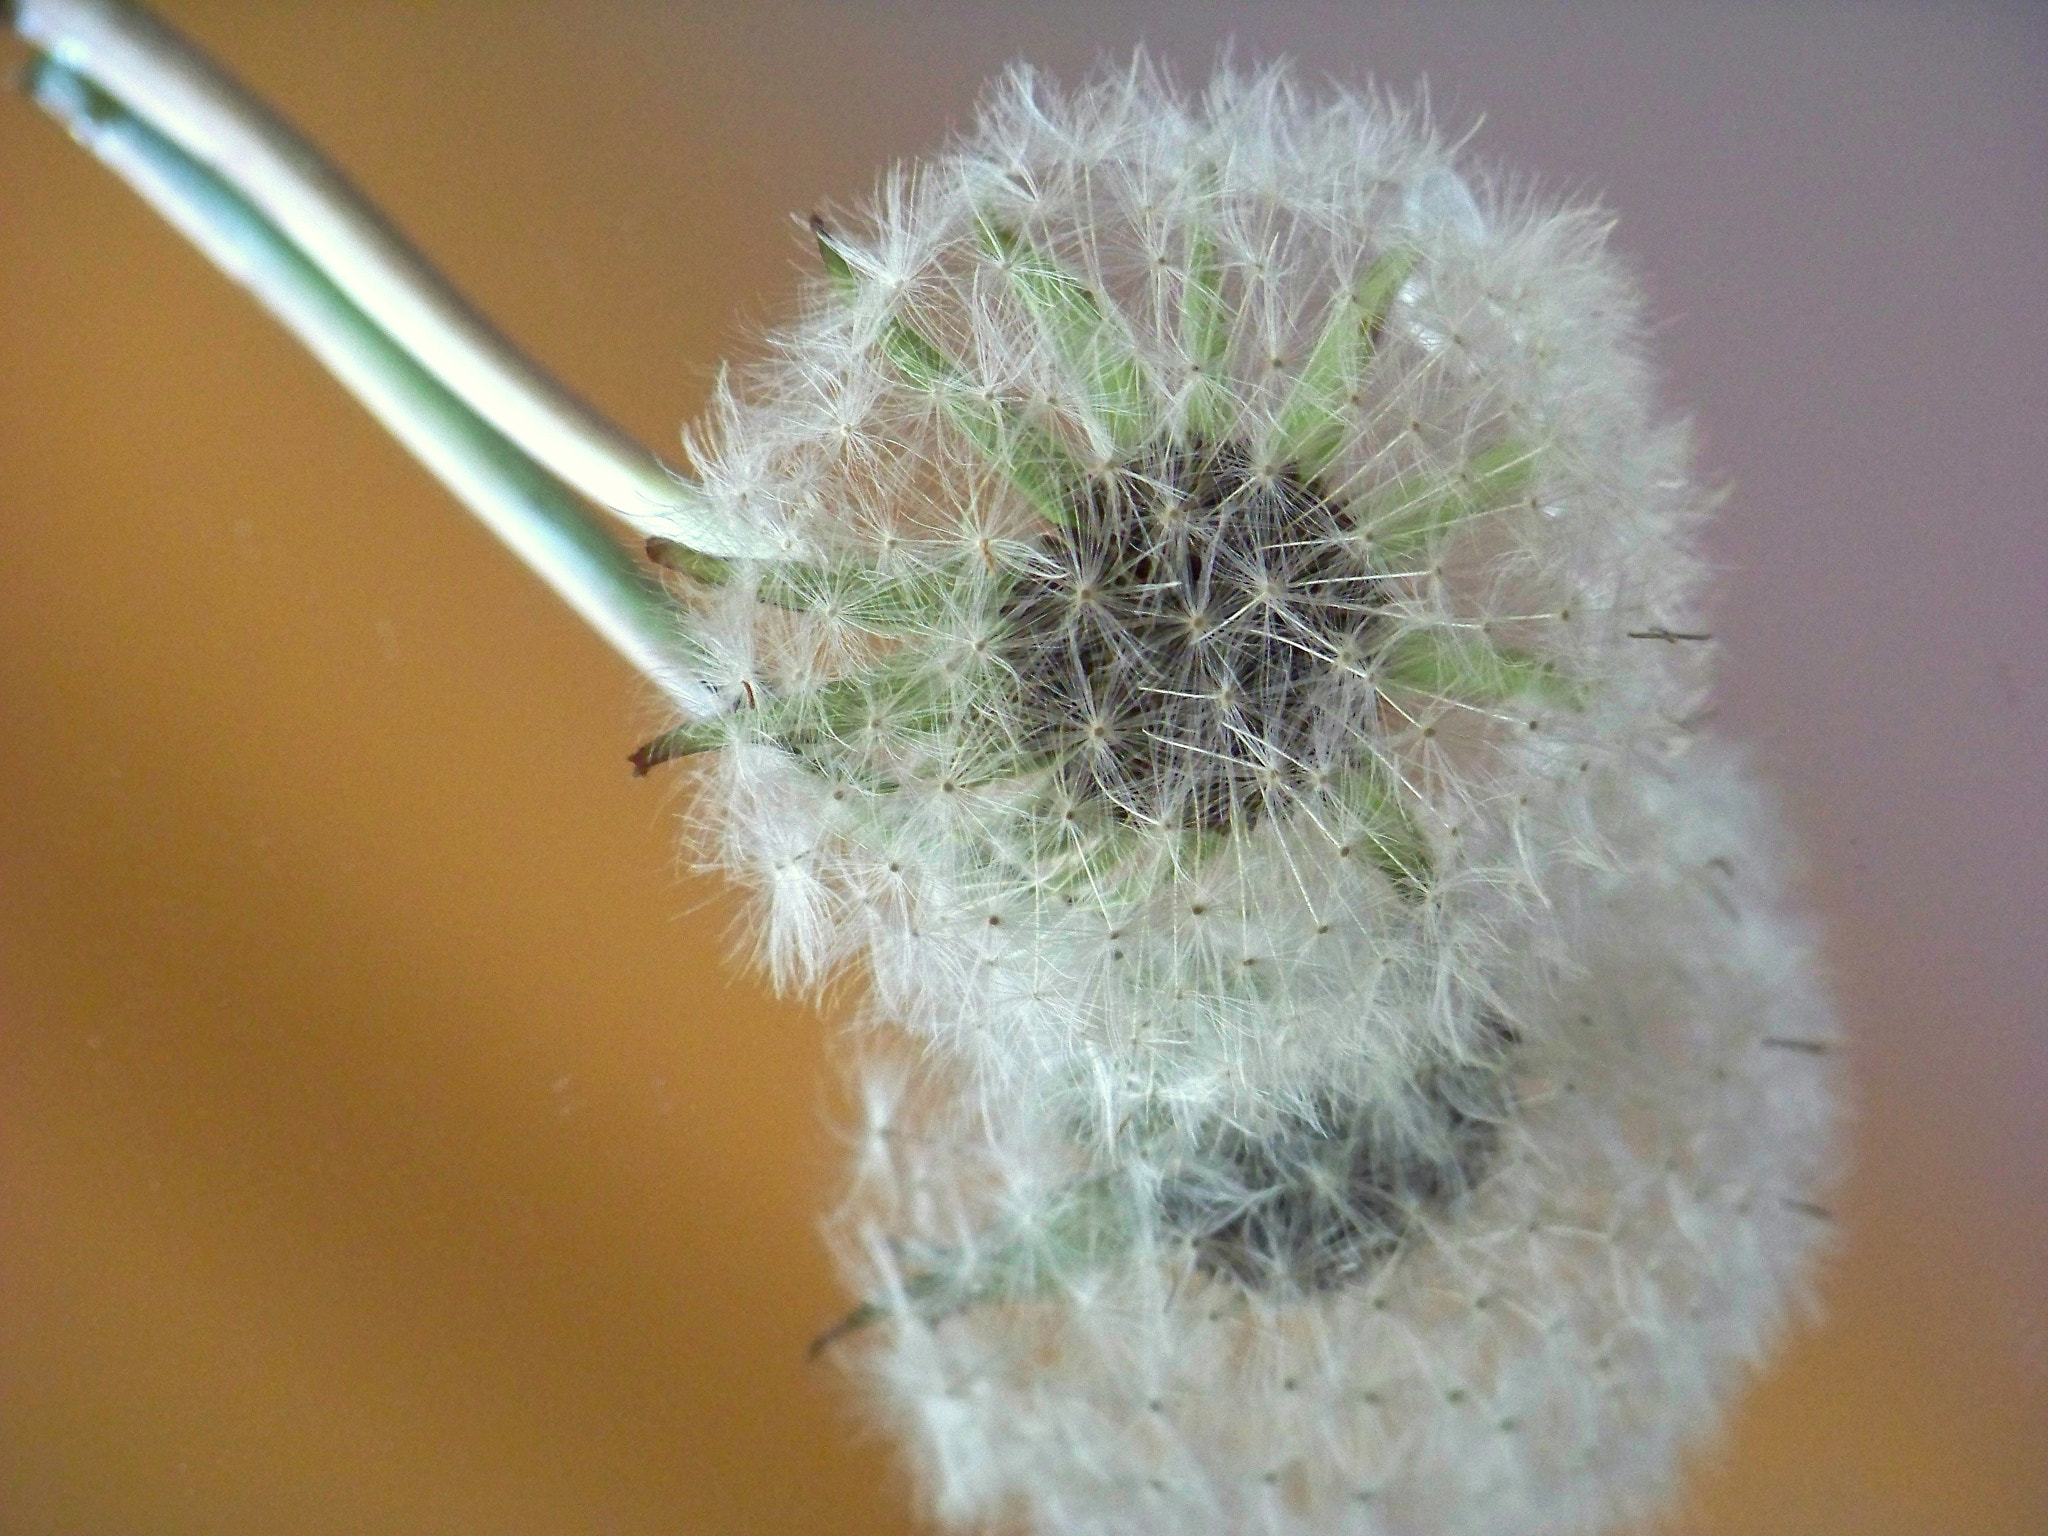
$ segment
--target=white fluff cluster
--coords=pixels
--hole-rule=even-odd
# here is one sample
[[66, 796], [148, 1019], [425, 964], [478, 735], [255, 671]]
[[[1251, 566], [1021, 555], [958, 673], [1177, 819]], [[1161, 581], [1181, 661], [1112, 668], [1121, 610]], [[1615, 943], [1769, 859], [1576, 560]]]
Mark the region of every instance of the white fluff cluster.
[[860, 236], [824, 234], [836, 274], [769, 361], [722, 395], [695, 452], [717, 512], [779, 536], [790, 559], [741, 566], [699, 599], [714, 681], [732, 700], [710, 812], [719, 859], [765, 895], [764, 948], [779, 980], [814, 983], [851, 959], [871, 962], [881, 1013], [968, 1055], [993, 1093], [1067, 1081], [1112, 1125], [1141, 1103], [1229, 1113], [1407, 1080], [1417, 1055], [1470, 1047], [1491, 957], [1522, 946], [1555, 869], [1611, 857], [1586, 808], [1599, 781], [1627, 773], [1692, 705], [1694, 648], [1626, 637], [1690, 629], [1697, 567], [1683, 536], [1703, 502], [1686, 477], [1683, 432], [1650, 419], [1632, 301], [1590, 213], [1479, 205], [1432, 136], [1385, 105], [1348, 96], [1310, 107], [1283, 73], [1221, 77], [1200, 102], [1180, 100], [1142, 68], [1062, 101], [1025, 74], [996, 91], [973, 138], [942, 159], [892, 176]]
[[660, 541], [720, 713], [648, 744], [641, 764], [701, 753], [698, 833], [712, 860], [760, 893], [763, 954], [779, 982], [816, 988], [852, 964], [873, 977], [872, 1017], [917, 1041], [916, 1069], [870, 1068], [862, 1169], [840, 1226], [865, 1303], [835, 1336], [877, 1381], [947, 1519], [1021, 1518], [1042, 1531], [1581, 1530], [1652, 1493], [1736, 1364], [1767, 1340], [1822, 1217], [1831, 1027], [1738, 786], [1688, 748], [1705, 675], [1685, 431], [1654, 414], [1635, 294], [1605, 247], [1602, 217], [1467, 180], [1424, 121], [1374, 97], [1308, 98], [1284, 70], [1221, 75], [1191, 98], [1140, 61], [1069, 96], [1020, 71], [990, 93], [975, 132], [938, 159], [892, 174], [864, 216], [813, 222], [823, 276], [766, 361], [725, 382], [693, 446], [709, 514], [764, 536], [779, 558], [718, 562]]
[[[1174, 1151], [1136, 1150], [1089, 1176], [1061, 1127], [1026, 1113], [988, 1118], [929, 1066], [872, 1069], [853, 1195], [838, 1224], [849, 1270], [892, 1320], [888, 1342], [859, 1361], [942, 1520], [976, 1524], [1007, 1518], [1058, 1533], [1587, 1533], [1652, 1512], [1739, 1378], [1776, 1341], [1829, 1219], [1834, 1023], [1803, 935], [1785, 918], [1774, 827], [1725, 764], [1703, 751], [1643, 784], [1629, 851], [1642, 867], [1595, 882], [1566, 925], [1583, 966], [1572, 976], [1534, 965], [1502, 985], [1518, 1026], [1486, 1174], [1450, 1202], [1419, 1201], [1378, 1261], [1323, 1289], [1252, 1283], [1206, 1259], [1215, 1227], [1187, 1224], [1159, 1193], [1186, 1176]], [[1252, 1214], [1300, 1197], [1279, 1169], [1238, 1208]], [[1115, 1208], [1081, 1210], [1081, 1194]]]

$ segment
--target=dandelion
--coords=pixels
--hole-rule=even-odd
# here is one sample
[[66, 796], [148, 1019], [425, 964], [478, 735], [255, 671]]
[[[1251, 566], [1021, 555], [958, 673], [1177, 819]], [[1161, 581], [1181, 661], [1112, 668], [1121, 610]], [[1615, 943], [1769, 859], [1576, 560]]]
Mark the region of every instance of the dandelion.
[[[689, 762], [694, 846], [759, 896], [758, 952], [780, 984], [813, 989], [852, 969], [872, 980], [851, 1191], [832, 1225], [860, 1304], [815, 1344], [867, 1380], [943, 1520], [1071, 1532], [1592, 1530], [1653, 1507], [1739, 1372], [1775, 1338], [1829, 1225], [1835, 1028], [1771, 851], [1781, 840], [1729, 757], [1693, 732], [1710, 659], [1691, 535], [1711, 501], [1691, 479], [1684, 426], [1657, 414], [1635, 292], [1606, 246], [1605, 218], [1463, 166], [1421, 114], [1374, 95], [1306, 92], [1286, 68], [1221, 73], [1191, 95], [1142, 57], [1070, 94], [1020, 68], [990, 90], [974, 130], [933, 160], [889, 174], [867, 208], [809, 219], [817, 267], [801, 316], [720, 386], [676, 476], [573, 401], [492, 333], [309, 150], [159, 24], [108, 0], [16, 0], [13, 24], [42, 49], [30, 92], [248, 286], [672, 699], [681, 719], [633, 755], [636, 771]], [[631, 526], [648, 558], [637, 566], [577, 502], [579, 492]]]
[[1834, 1024], [1802, 928], [1786, 916], [1773, 820], [1722, 753], [1704, 748], [1636, 786], [1636, 806], [1606, 806], [1636, 868], [1594, 880], [1568, 923], [1576, 966], [1528, 965], [1499, 988], [1515, 1025], [1500, 1078], [1444, 1084], [1433, 1130], [1445, 1138], [1441, 1162], [1403, 1165], [1381, 1147], [1425, 1140], [1334, 1112], [1313, 1130], [1126, 1145], [1113, 1160], [1030, 1109], [996, 1120], [930, 1064], [872, 1064], [854, 1185], [835, 1227], [849, 1271], [875, 1300], [877, 1323], [853, 1364], [909, 1449], [935, 1514], [970, 1528], [1006, 1517], [1047, 1533], [1591, 1532], [1654, 1513], [1670, 1493], [1681, 1452], [1709, 1430], [1730, 1387], [1776, 1340], [1832, 1225]]
[[1687, 479], [1683, 431], [1651, 417], [1631, 292], [1602, 248], [1603, 221], [1498, 188], [1482, 201], [1420, 119], [1371, 97], [1310, 102], [1285, 70], [1219, 75], [1199, 100], [1176, 93], [1143, 61], [1070, 97], [1021, 70], [992, 92], [976, 131], [942, 158], [889, 176], [859, 230], [814, 218], [823, 274], [804, 319], [726, 386], [691, 444], [711, 518], [779, 548], [770, 558], [709, 563], [662, 543], [730, 711], [650, 743], [642, 763], [719, 748], [696, 808], [712, 859], [762, 892], [762, 950], [779, 981], [810, 985], [861, 958], [875, 975], [878, 1013], [962, 1054], [989, 1095], [1054, 1094], [1112, 1138], [1132, 1117], [1226, 1124], [1274, 1111], [1312, 1122], [1330, 1097], [1398, 1106], [1438, 1061], [1487, 1055], [1496, 1026], [1488, 967], [1544, 939], [1555, 881], [1615, 857], [1591, 807], [1605, 784], [1655, 759], [1698, 698], [1700, 648], [1633, 639], [1653, 626], [1696, 632], [1690, 529], [1705, 501]]
[[962, 1524], [1018, 1516], [1042, 1531], [1590, 1529], [1651, 1504], [1739, 1365], [1762, 1349], [1825, 1222], [1829, 1019], [1764, 858], [1747, 793], [1685, 729], [1705, 681], [1690, 534], [1706, 506], [1636, 350], [1636, 305], [1594, 215], [1467, 179], [1419, 119], [1371, 97], [1310, 101], [1284, 70], [1222, 75], [1191, 100], [1139, 62], [1070, 96], [1021, 70], [994, 89], [975, 132], [940, 159], [890, 177], [857, 232], [815, 217], [823, 281], [768, 361], [728, 384], [692, 445], [709, 506], [785, 551], [764, 560], [678, 565], [729, 713], [679, 728], [648, 757], [714, 750], [694, 812], [711, 857], [762, 893], [764, 953], [781, 980], [812, 983], [861, 958], [876, 978], [875, 1015], [940, 1047], [906, 1082], [871, 1084], [856, 1190], [840, 1227], [863, 1304], [820, 1343], [845, 1347], [910, 1445], [937, 1513]]

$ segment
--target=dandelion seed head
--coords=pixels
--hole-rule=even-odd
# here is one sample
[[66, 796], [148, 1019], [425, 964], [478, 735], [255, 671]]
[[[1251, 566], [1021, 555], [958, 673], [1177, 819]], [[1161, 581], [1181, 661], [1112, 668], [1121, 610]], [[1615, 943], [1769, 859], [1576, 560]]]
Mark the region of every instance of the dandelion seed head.
[[1826, 1227], [1832, 1022], [1769, 855], [1777, 836], [1728, 761], [1688, 731], [1706, 682], [1693, 532], [1710, 501], [1691, 481], [1684, 425], [1657, 415], [1635, 292], [1606, 246], [1606, 219], [1459, 165], [1423, 116], [1368, 93], [1307, 93], [1285, 69], [1223, 73], [1192, 94], [1140, 59], [1071, 93], [1019, 70], [991, 90], [974, 129], [938, 156], [890, 175], [867, 208], [812, 221], [822, 275], [765, 364], [724, 381], [692, 446], [711, 500], [788, 551], [685, 580], [713, 693], [736, 704], [695, 741], [722, 745], [695, 806], [703, 848], [760, 894], [762, 948], [779, 982], [806, 987], [864, 965], [872, 1019], [909, 1035], [908, 1061], [877, 1069], [839, 1238], [862, 1308], [831, 1335], [901, 1435], [941, 1518], [1062, 1533], [1589, 1530], [1651, 1509], [1739, 1371], [1776, 1333]]
[[1190, 93], [1142, 58], [1069, 93], [1022, 69], [991, 89], [973, 129], [940, 154], [887, 176], [868, 207], [816, 221], [822, 275], [763, 363], [724, 378], [690, 446], [716, 510], [779, 539], [787, 558], [735, 562], [723, 586], [684, 587], [732, 708], [696, 811], [708, 856], [761, 894], [763, 949], [779, 981], [804, 987], [865, 961], [878, 1015], [965, 1053], [989, 1094], [1060, 1083], [1069, 1114], [1110, 1127], [1163, 1106], [1190, 1126], [1271, 1113], [1313, 1119], [1336, 1097], [1404, 1115], [1423, 1102], [1416, 1065], [1485, 1051], [1493, 961], [1541, 931], [1561, 872], [1612, 862], [1589, 797], [1662, 753], [1700, 690], [1698, 649], [1629, 642], [1630, 629], [1692, 623], [1698, 568], [1687, 541], [1705, 500], [1689, 481], [1683, 430], [1654, 416], [1633, 291], [1604, 246], [1604, 221], [1462, 171], [1423, 116], [1367, 93], [1309, 94], [1285, 69], [1224, 73]]
[[[1567, 922], [1576, 963], [1527, 959], [1499, 986], [1518, 1038], [1440, 1087], [1420, 1131], [1373, 1122], [1374, 1110], [1328, 1103], [1320, 1123], [1129, 1136], [1113, 1160], [1028, 1105], [991, 1126], [930, 1059], [905, 1111], [918, 1127], [900, 1168], [856, 1181], [834, 1227], [861, 1294], [904, 1296], [895, 1313], [843, 1356], [902, 1438], [937, 1515], [965, 1526], [1011, 1517], [1040, 1532], [1100, 1533], [1603, 1531], [1654, 1515], [1734, 1386], [1806, 1304], [1811, 1260], [1834, 1236], [1824, 1196], [1836, 1175], [1834, 1017], [1818, 986], [1809, 938], [1786, 911], [1780, 830], [1728, 756], [1702, 749], [1603, 809], [1631, 868], [1588, 881]], [[1441, 1161], [1419, 1159], [1433, 1119]]]

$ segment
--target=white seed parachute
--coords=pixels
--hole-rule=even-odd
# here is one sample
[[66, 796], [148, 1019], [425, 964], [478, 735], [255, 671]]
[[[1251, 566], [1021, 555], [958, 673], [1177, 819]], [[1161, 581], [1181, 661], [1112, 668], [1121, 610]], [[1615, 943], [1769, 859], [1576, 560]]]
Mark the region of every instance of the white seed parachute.
[[1708, 678], [1694, 533], [1712, 500], [1691, 478], [1685, 426], [1658, 413], [1635, 290], [1606, 245], [1606, 218], [1463, 169], [1423, 117], [1371, 94], [1308, 94], [1285, 69], [1223, 74], [1185, 94], [1143, 59], [1067, 95], [1022, 70], [992, 88], [974, 131], [932, 160], [891, 173], [866, 209], [812, 220], [822, 274], [763, 362], [728, 376], [690, 443], [711, 513], [776, 557], [715, 561], [658, 540], [720, 714], [682, 723], [640, 757], [699, 761], [696, 844], [760, 897], [760, 951], [779, 983], [808, 988], [863, 967], [881, 1033], [914, 1042], [915, 1069], [871, 1068], [861, 1166], [839, 1228], [863, 1304], [831, 1339], [876, 1386], [945, 1518], [1065, 1531], [1589, 1530], [1650, 1500], [1736, 1370], [1771, 1338], [1826, 1217], [1832, 1024], [1738, 775], [1693, 730]]

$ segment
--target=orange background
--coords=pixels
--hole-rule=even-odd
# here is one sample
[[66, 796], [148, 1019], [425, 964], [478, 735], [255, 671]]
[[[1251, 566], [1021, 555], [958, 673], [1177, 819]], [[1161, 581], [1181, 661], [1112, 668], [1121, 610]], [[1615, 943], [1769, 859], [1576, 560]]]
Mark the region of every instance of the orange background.
[[[814, 1233], [835, 1176], [830, 1022], [728, 964], [732, 895], [676, 866], [672, 788], [630, 778], [623, 757], [660, 719], [644, 688], [429, 482], [271, 324], [23, 102], [0, 98], [0, 1533], [95, 1533], [907, 1531], [907, 1490], [807, 1340], [844, 1307]], [[774, 318], [805, 252], [789, 214], [860, 194], [890, 157], [934, 148], [992, 69], [1023, 55], [1069, 77], [1143, 38], [1198, 76], [1221, 43], [1407, 87], [1425, 72], [1451, 126], [1489, 111], [1477, 150], [1611, 200], [1659, 312], [1673, 395], [1700, 414], [1706, 473], [1736, 487], [1712, 550], [1728, 570], [1722, 724], [1757, 743], [1807, 838], [1857, 1056], [1859, 1144], [1826, 1311], [1750, 1395], [1673, 1528], [1687, 1533], [2011, 1534], [2048, 1530], [2048, 1058], [2043, 806], [2048, 803], [2048, 454], [2048, 24], [2037, 7], [983, 6], [948, 6], [170, 5], [165, 10], [312, 133], [514, 335], [648, 443], [667, 449], [724, 355]]]

